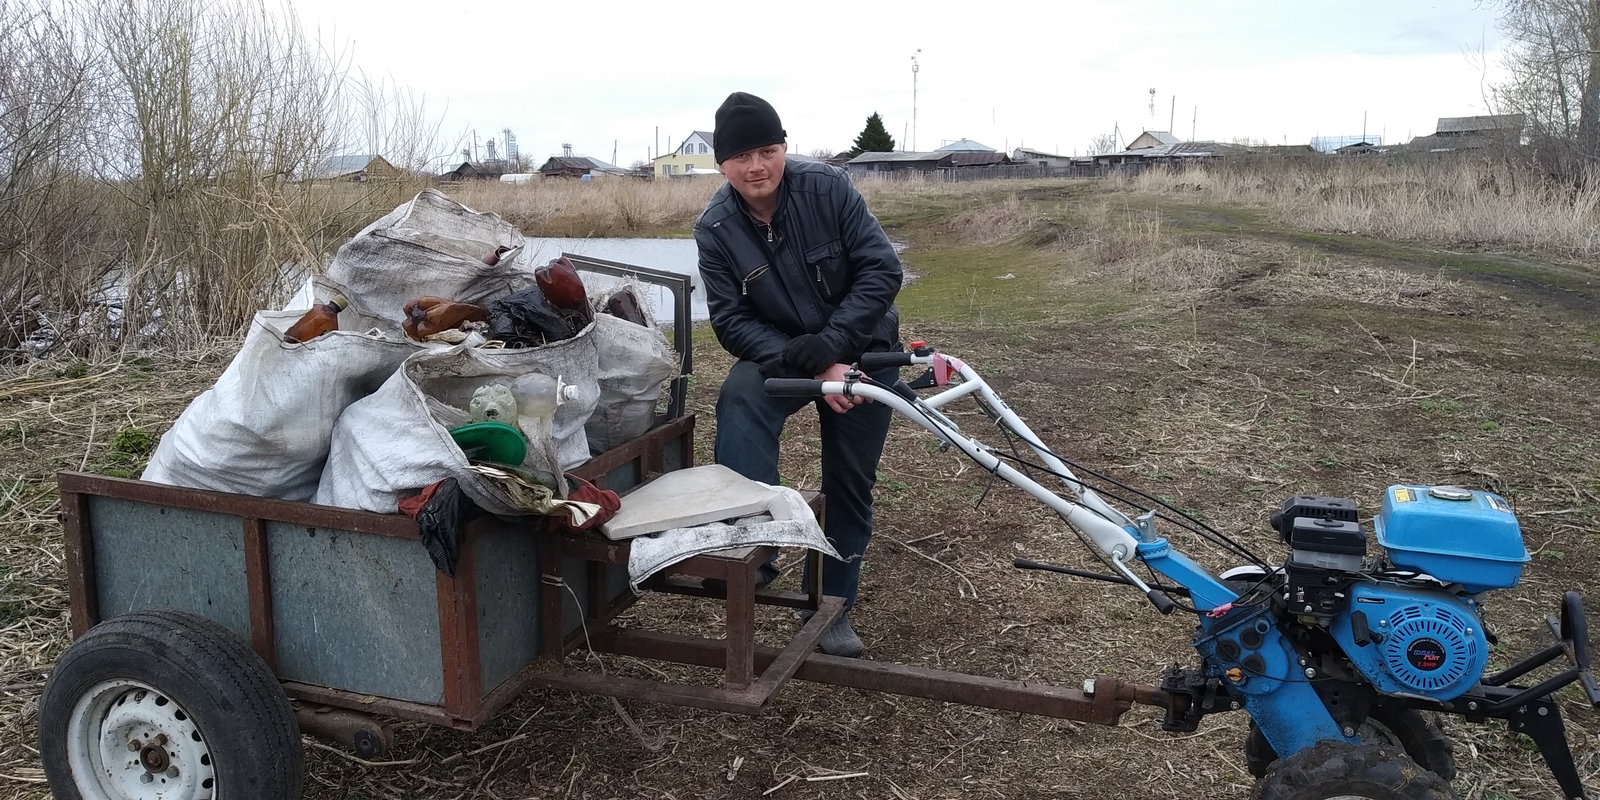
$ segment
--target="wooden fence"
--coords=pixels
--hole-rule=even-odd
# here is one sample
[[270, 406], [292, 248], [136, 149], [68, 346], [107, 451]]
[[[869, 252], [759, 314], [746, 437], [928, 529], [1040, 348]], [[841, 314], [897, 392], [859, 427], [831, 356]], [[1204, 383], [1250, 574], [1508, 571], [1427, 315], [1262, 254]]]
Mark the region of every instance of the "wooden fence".
[[851, 172], [851, 179], [857, 181], [866, 180], [896, 182], [955, 182], [1010, 179], [1087, 178], [1103, 178], [1119, 172], [1126, 172], [1141, 165], [1106, 165], [1092, 164], [1057, 167], [1023, 164], [958, 167], [929, 170], [910, 169], [870, 172]]

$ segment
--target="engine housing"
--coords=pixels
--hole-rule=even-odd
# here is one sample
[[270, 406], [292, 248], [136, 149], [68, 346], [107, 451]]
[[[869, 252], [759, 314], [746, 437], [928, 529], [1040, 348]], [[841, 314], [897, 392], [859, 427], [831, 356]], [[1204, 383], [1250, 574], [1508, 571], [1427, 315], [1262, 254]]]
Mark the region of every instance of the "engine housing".
[[1329, 629], [1351, 662], [1376, 689], [1385, 694], [1418, 696], [1441, 701], [1454, 699], [1476, 684], [1487, 664], [1488, 646], [1480, 616], [1471, 600], [1421, 587], [1362, 583], [1351, 586], [1346, 611], [1335, 619]]

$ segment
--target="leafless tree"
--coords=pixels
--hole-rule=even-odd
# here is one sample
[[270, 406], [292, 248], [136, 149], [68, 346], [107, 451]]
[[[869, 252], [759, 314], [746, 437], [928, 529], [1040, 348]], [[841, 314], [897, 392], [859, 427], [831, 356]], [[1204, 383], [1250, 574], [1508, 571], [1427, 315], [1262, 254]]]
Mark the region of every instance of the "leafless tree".
[[78, 225], [86, 215], [66, 212], [65, 205], [83, 200], [73, 190], [70, 178], [86, 157], [82, 147], [88, 64], [74, 45], [72, 31], [61, 14], [34, 0], [0, 0], [0, 348], [14, 348], [43, 322], [42, 308], [59, 306], [63, 293], [56, 265], [82, 243]]
[[1088, 147], [1087, 154], [1091, 156], [1110, 154], [1118, 151], [1117, 143], [1114, 134], [1106, 133], [1092, 137]]
[[1500, 27], [1507, 42], [1502, 60], [1508, 79], [1492, 88], [1492, 98], [1501, 111], [1522, 113], [1531, 135], [1543, 144], [1564, 143], [1578, 160], [1590, 166], [1600, 157], [1600, 0], [1495, 0], [1501, 12]]

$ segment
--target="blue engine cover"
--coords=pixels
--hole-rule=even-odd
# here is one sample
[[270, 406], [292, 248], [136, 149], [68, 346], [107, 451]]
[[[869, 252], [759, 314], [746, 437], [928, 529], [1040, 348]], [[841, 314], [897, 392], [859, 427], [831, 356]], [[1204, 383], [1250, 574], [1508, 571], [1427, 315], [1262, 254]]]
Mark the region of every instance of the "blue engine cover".
[[1451, 487], [1390, 486], [1386, 492], [1381, 511], [1374, 521], [1375, 536], [1395, 566], [1426, 573], [1446, 583], [1460, 583], [1467, 592], [1476, 593], [1517, 585], [1523, 565], [1530, 560], [1515, 514], [1503, 498], [1494, 494]]
[[[1454, 699], [1476, 684], [1487, 664], [1488, 647], [1480, 617], [1470, 602], [1440, 592], [1385, 585], [1358, 584], [1351, 589], [1348, 607], [1334, 620], [1330, 631], [1357, 669], [1383, 694], [1418, 696], [1441, 701]], [[1362, 647], [1354, 642], [1352, 614], [1364, 613], [1373, 641]]]

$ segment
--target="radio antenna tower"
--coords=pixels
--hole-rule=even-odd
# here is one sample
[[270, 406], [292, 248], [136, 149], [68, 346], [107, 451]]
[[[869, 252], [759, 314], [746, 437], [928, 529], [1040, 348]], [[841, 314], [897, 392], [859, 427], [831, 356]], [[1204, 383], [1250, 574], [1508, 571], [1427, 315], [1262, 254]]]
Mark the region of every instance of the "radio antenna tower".
[[1149, 89], [1150, 100], [1149, 107], [1151, 117], [1154, 117], [1154, 107], [1156, 93], [1157, 89], [1153, 87]]
[[919, 67], [917, 56], [920, 52], [920, 48], [911, 56], [913, 79], [913, 109], [911, 130], [912, 134], [911, 138], [912, 142], [911, 150], [916, 152], [916, 131], [917, 103], [916, 99], [917, 95], [917, 75], [919, 71]]

